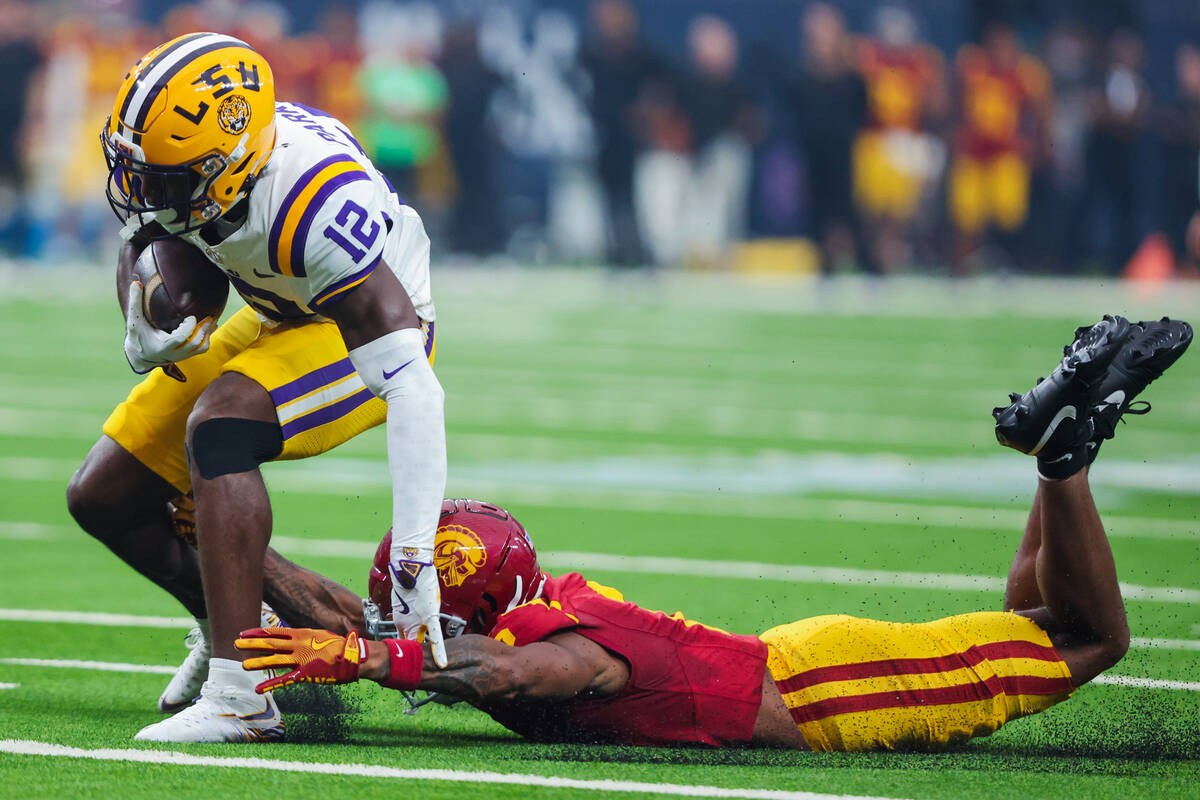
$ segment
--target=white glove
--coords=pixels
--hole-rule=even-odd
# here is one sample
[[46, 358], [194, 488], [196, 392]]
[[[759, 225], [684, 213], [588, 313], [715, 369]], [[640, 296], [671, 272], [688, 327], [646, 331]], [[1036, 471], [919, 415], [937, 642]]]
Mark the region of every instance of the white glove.
[[207, 351], [210, 337], [217, 326], [217, 320], [209, 316], [198, 323], [194, 315], [183, 320], [175, 330], [169, 333], [159, 330], [146, 319], [143, 309], [143, 286], [136, 280], [131, 283], [128, 293], [124, 350], [131, 367], [137, 374], [144, 374], [158, 366], [165, 367]]
[[[400, 560], [393, 562], [392, 618], [402, 638], [422, 641], [429, 644], [435, 661], [439, 668], [446, 668], [447, 660], [440, 621], [440, 589], [436, 570], [433, 563], [433, 551], [429, 548], [410, 548], [406, 547]], [[412, 576], [412, 571], [416, 571], [415, 582]]]

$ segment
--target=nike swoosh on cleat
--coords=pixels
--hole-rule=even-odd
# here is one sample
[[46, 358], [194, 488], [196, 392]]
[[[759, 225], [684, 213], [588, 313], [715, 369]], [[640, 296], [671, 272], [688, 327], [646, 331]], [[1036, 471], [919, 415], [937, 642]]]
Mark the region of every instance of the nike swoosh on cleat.
[[1029, 455], [1037, 455], [1055, 432], [1058, 426], [1066, 419], [1076, 419], [1077, 416], [1075, 407], [1067, 405], [1061, 408], [1051, 421], [1040, 439], [1035, 446], [1029, 451]]
[[262, 711], [245, 714], [227, 713], [218, 714], [219, 717], [234, 718], [244, 721], [257, 721], [270, 719], [276, 714], [269, 701], [266, 702]]
[[383, 379], [388, 380], [413, 362], [416, 359], [414, 358], [398, 367], [390, 372], [385, 369], [383, 371]]
[[1104, 403], [1120, 405], [1125, 402], [1125, 392], [1122, 390], [1117, 390], [1104, 399]]
[[1073, 454], [1068, 452], [1057, 458], [1053, 460], [1042, 462], [1048, 464], [1054, 464], [1063, 462], [1071, 460]]

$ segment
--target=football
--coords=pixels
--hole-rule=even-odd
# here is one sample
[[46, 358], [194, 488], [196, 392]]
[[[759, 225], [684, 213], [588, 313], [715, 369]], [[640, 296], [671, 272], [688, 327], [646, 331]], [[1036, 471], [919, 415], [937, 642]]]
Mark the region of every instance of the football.
[[205, 317], [220, 317], [228, 298], [229, 282], [223, 272], [207, 258], [201, 250], [188, 242], [178, 239], [163, 239], [150, 242], [140, 254], [133, 268], [133, 275], [141, 282], [143, 289], [143, 312], [148, 321], [162, 331], [173, 332], [186, 317], [194, 316], [199, 320]]

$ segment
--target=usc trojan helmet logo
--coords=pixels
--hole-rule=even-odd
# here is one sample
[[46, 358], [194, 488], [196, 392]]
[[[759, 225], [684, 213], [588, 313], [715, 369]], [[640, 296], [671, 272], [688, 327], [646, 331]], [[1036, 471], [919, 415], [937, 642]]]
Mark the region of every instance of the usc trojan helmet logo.
[[449, 587], [458, 587], [486, 563], [487, 556], [486, 549], [481, 539], [473, 532], [465, 527], [457, 525], [445, 525], [438, 529], [433, 557], [435, 567], [442, 584]]

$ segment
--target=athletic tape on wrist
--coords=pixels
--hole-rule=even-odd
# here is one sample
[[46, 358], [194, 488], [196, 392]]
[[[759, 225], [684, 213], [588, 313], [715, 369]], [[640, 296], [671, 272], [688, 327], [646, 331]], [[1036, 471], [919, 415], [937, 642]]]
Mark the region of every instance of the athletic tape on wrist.
[[411, 691], [419, 688], [423, 665], [423, 649], [421, 644], [415, 640], [403, 639], [387, 639], [384, 643], [387, 648], [389, 657], [389, 670], [387, 678], [379, 683], [386, 688]]

